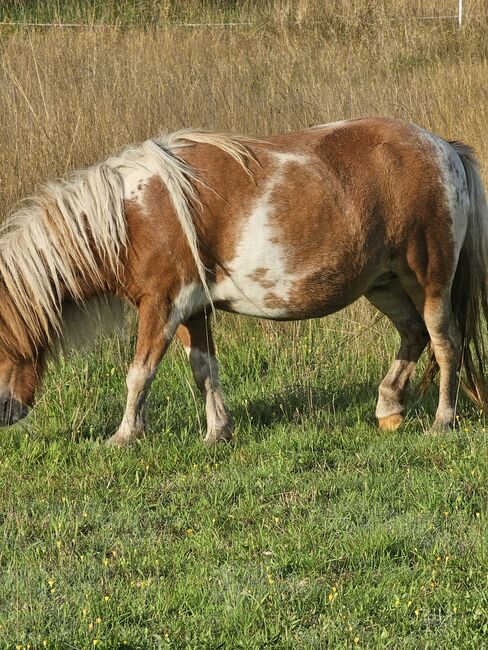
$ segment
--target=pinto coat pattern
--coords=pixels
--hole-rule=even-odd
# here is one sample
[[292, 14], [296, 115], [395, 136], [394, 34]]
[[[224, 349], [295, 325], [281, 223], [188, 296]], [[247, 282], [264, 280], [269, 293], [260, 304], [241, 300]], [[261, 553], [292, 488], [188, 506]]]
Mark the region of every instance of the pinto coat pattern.
[[463, 365], [466, 392], [483, 408], [487, 398], [484, 376], [485, 353], [481, 325], [488, 315], [488, 211], [474, 152], [462, 143], [448, 142], [416, 126], [392, 119], [371, 118], [333, 123], [258, 140], [190, 130], [159, 137], [122, 151], [120, 155], [47, 187], [43, 193], [8, 220], [0, 239], [0, 424], [10, 424], [25, 416], [32, 404], [43, 373], [46, 353], [62, 335], [70, 307], [89, 309], [93, 297], [108, 296], [130, 301], [138, 310], [138, 335], [135, 355], [127, 376], [128, 397], [121, 425], [109, 441], [113, 446], [128, 443], [144, 434], [144, 399], [166, 348], [175, 334], [185, 346], [196, 382], [207, 407], [207, 442], [231, 438], [231, 421], [220, 390], [209, 316], [216, 309], [280, 320], [321, 317], [343, 308], [363, 296], [390, 318], [402, 337], [399, 352], [380, 387], [376, 413], [381, 428], [395, 429], [403, 420], [405, 393], [415, 365], [429, 340], [433, 354], [430, 369], [440, 368], [439, 402], [434, 427], [440, 430], [454, 425], [459, 366]]

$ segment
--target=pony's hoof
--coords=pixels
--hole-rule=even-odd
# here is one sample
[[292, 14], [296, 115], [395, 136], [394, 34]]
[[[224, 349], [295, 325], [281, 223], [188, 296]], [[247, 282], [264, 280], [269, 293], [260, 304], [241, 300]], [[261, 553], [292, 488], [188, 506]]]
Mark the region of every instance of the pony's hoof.
[[228, 442], [232, 440], [232, 430], [229, 428], [225, 428], [217, 431], [208, 432], [204, 440], [204, 444], [208, 446], [214, 445], [220, 442]]
[[431, 428], [428, 430], [428, 434], [432, 436], [436, 436], [448, 433], [454, 429], [454, 426], [452, 422], [439, 421], [435, 421]]
[[134, 437], [123, 436], [116, 433], [116, 434], [112, 435], [109, 439], [105, 441], [105, 446], [113, 448], [117, 448], [126, 447], [134, 443], [138, 439]]
[[402, 423], [404, 418], [401, 414], [395, 414], [387, 416], [378, 418], [378, 424], [381, 429], [385, 431], [392, 431], [397, 429]]

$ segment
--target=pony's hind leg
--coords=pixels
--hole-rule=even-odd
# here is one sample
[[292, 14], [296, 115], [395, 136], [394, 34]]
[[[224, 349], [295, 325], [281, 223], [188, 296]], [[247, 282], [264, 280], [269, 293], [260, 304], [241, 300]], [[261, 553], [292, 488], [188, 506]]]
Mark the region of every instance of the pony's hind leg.
[[451, 303], [450, 286], [442, 295], [426, 296], [424, 304], [424, 318], [430, 336], [432, 348], [438, 365], [440, 374], [439, 387], [439, 399], [433, 431], [451, 429], [455, 423], [455, 411], [458, 386], [458, 373], [461, 357], [462, 339], [461, 334], [453, 316]]
[[430, 339], [433, 352], [439, 368], [439, 399], [433, 431], [451, 429], [455, 423], [455, 411], [458, 386], [458, 373], [461, 357], [462, 337], [453, 314], [451, 299], [451, 288], [452, 282], [447, 277], [442, 288], [425, 283], [422, 287], [411, 273], [402, 275], [402, 282], [417, 307], [421, 311]]
[[219, 384], [218, 367], [210, 324], [210, 317], [206, 317], [204, 313], [200, 313], [179, 326], [176, 333], [185, 348], [190, 362], [193, 375], [205, 403], [207, 422], [207, 434], [204, 441], [208, 444], [212, 444], [221, 440], [230, 440], [232, 436], [232, 424], [230, 416], [224, 403]]
[[428, 341], [428, 335], [425, 324], [416, 309], [412, 301], [398, 280], [394, 278], [388, 284], [374, 287], [364, 295], [373, 305], [390, 319], [397, 329], [401, 338], [400, 348], [394, 361], [379, 387], [376, 415], [380, 428], [387, 430], [394, 430], [403, 422], [404, 401], [409, 382], [417, 362]]
[[110, 446], [122, 446], [128, 444], [144, 436], [144, 406], [147, 393], [161, 359], [171, 340], [174, 330], [168, 329], [168, 319], [164, 317], [165, 307], [159, 301], [148, 298], [143, 300], [139, 306], [139, 318], [136, 351], [127, 375], [126, 383], [128, 392], [125, 412], [117, 432], [105, 443]]

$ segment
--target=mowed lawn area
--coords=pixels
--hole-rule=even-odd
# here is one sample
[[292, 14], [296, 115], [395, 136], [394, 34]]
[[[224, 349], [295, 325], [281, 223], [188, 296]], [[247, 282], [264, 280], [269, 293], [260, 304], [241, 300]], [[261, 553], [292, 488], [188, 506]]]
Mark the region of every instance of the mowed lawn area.
[[[102, 442], [116, 430], [124, 409], [125, 376], [135, 341], [132, 325], [119, 336], [100, 340], [91, 351], [51, 363], [35, 410], [17, 426], [0, 430], [0, 649], [173, 649], [488, 648], [488, 422], [461, 394], [456, 432], [429, 435], [438, 396], [434, 385], [421, 397], [415, 381], [404, 427], [390, 434], [376, 429], [374, 415], [377, 387], [396, 353], [398, 338], [391, 325], [364, 301], [322, 321], [281, 324], [219, 314], [215, 327], [223, 389], [234, 418], [235, 440], [210, 449], [204, 446], [205, 414], [182, 347], [175, 342], [164, 359], [149, 398], [147, 438], [130, 449], [108, 449]], [[239, 28], [181, 28], [167, 25], [179, 15], [176, 9], [153, 15], [154, 3], [107, 3], [107, 15], [87, 14], [74, 2], [66, 20], [94, 22], [91, 28], [3, 29], [0, 33], [0, 176], [1, 218], [43, 182], [108, 156], [124, 144], [187, 126], [262, 135], [360, 115], [390, 115], [415, 121], [447, 138], [464, 140], [477, 147], [485, 182], [488, 157], [488, 24], [483, 1], [466, 2], [467, 21], [460, 31], [453, 20], [411, 21], [412, 14], [451, 14], [455, 3], [393, 0], [362, 11], [349, 2], [337, 2], [329, 13], [319, 1], [269, 4], [268, 13], [252, 3], [219, 14], [214, 4], [190, 2], [183, 20], [255, 19], [258, 24]], [[59, 21], [60, 4], [47, 2], [44, 13], [23, 15], [17, 2], [1, 19]]]

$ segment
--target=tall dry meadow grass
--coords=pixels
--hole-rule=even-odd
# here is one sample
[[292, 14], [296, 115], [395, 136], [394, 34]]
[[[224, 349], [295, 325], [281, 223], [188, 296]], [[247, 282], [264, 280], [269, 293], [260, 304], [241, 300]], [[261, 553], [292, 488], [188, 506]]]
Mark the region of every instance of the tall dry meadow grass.
[[[0, 32], [0, 125], [2, 217], [24, 196], [35, 191], [37, 184], [106, 156], [125, 143], [139, 140], [156, 133], [191, 126], [257, 135], [300, 128], [327, 121], [365, 115], [387, 115], [412, 120], [449, 138], [463, 139], [477, 147], [482, 161], [487, 158], [488, 36], [487, 7], [482, 0], [466, 2], [465, 26], [459, 30], [454, 19], [415, 20], [415, 15], [452, 15], [455, 2], [305, 2], [247, 3], [231, 15], [218, 13], [215, 7], [226, 3], [179, 3], [179, 14], [172, 3], [146, 3], [153, 12], [144, 26], [136, 23], [114, 28], [109, 21], [111, 3], [99, 3], [106, 12], [91, 28], [53, 29], [2, 28]], [[171, 27], [163, 20], [181, 18], [205, 21], [229, 18], [256, 23], [245, 27]], [[75, 19], [91, 19], [87, 13], [90, 3], [68, 3]], [[44, 3], [58, 21], [65, 3]], [[13, 2], [9, 18], [20, 18], [13, 12], [24, 4]], [[140, 9], [140, 3], [125, 3]]]

